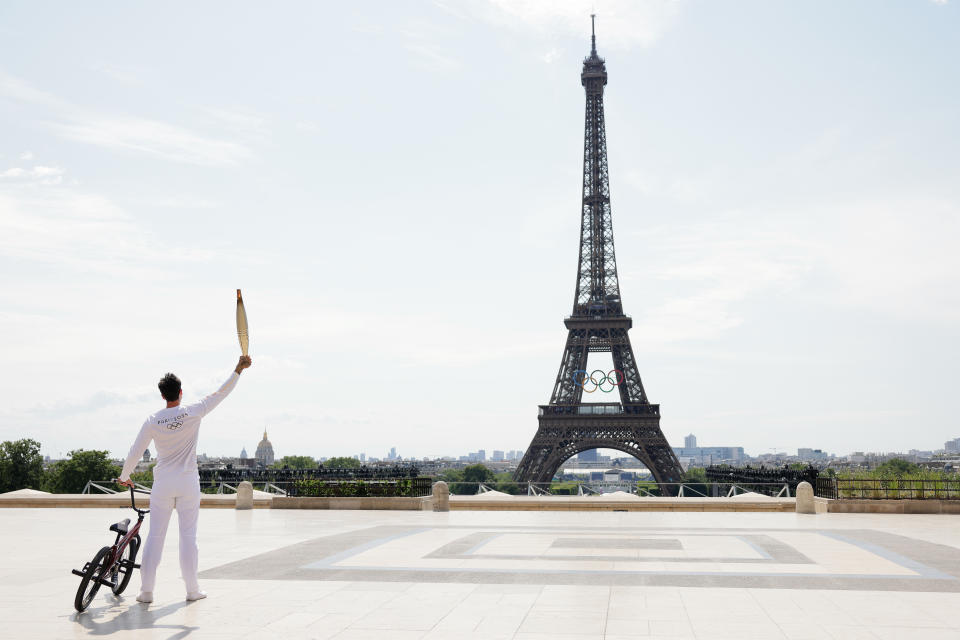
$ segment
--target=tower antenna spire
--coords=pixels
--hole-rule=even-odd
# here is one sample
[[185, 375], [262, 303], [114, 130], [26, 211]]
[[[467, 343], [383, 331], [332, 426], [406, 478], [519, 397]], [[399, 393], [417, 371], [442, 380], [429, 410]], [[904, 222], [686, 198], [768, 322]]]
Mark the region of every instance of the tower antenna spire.
[[591, 54], [596, 56], [596, 48], [595, 25], [595, 20], [596, 14], [591, 14]]

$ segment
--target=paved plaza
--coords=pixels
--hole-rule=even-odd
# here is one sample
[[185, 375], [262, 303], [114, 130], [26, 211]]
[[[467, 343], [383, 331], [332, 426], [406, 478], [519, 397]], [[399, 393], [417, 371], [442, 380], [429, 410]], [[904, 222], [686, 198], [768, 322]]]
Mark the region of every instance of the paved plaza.
[[803, 515], [786, 513], [428, 512], [272, 510], [202, 510], [200, 533], [201, 584], [211, 597], [200, 602], [185, 603], [177, 560], [175, 527], [171, 527], [152, 605], [136, 603], [139, 575], [121, 599], [103, 589], [86, 613], [76, 614], [71, 605], [79, 579], [69, 573], [111, 540], [106, 527], [127, 514], [123, 509], [1, 509], [0, 536], [5, 559], [0, 582], [0, 613], [6, 638], [222, 638], [455, 639], [642, 638], [831, 639], [960, 639], [960, 516], [835, 514]]

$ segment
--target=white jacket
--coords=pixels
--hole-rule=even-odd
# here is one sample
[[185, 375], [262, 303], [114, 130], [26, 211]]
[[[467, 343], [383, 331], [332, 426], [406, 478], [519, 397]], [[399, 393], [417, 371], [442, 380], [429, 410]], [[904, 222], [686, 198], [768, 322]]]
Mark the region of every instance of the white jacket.
[[240, 375], [233, 372], [228, 380], [216, 391], [195, 404], [165, 408], [150, 416], [144, 423], [127, 457], [119, 480], [127, 481], [152, 440], [156, 445], [158, 461], [154, 469], [154, 474], [175, 475], [192, 472], [197, 475], [196, 449], [201, 419], [216, 407], [234, 388]]

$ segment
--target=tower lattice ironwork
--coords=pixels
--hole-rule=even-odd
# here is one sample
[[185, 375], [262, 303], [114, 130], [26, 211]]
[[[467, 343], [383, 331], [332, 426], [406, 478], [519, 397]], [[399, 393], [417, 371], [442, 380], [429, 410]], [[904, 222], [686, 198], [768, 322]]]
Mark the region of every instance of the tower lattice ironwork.
[[[592, 28], [590, 55], [584, 60], [581, 80], [586, 96], [580, 245], [573, 313], [565, 321], [568, 337], [549, 404], [539, 406], [539, 427], [515, 474], [517, 481], [549, 482], [564, 461], [582, 451], [598, 448], [617, 449], [638, 458], [651, 471], [657, 483], [672, 483], [681, 481], [681, 466], [661, 430], [659, 405], [650, 404], [644, 389], [628, 334], [633, 319], [623, 313], [614, 248], [603, 101], [604, 87], [608, 82], [605, 61], [597, 55], [595, 32]], [[613, 376], [619, 395], [620, 403], [583, 403], [584, 381], [588, 376], [587, 359], [590, 352], [610, 352], [616, 371]], [[670, 493], [671, 489], [664, 485], [661, 492]]]

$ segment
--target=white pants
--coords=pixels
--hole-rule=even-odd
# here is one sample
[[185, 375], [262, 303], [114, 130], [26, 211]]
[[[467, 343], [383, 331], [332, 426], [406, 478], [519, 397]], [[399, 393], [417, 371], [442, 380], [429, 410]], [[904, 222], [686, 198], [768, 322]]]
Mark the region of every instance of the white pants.
[[197, 528], [200, 500], [199, 480], [197, 475], [193, 473], [171, 476], [156, 476], [150, 498], [149, 532], [141, 560], [141, 591], [152, 592], [155, 585], [157, 568], [160, 561], [167, 529], [173, 510], [177, 510], [180, 537], [179, 542], [179, 552], [181, 571], [188, 592], [199, 591], [198, 576], [198, 559]]

